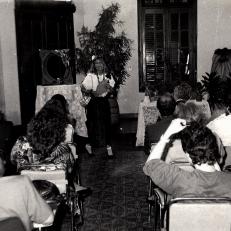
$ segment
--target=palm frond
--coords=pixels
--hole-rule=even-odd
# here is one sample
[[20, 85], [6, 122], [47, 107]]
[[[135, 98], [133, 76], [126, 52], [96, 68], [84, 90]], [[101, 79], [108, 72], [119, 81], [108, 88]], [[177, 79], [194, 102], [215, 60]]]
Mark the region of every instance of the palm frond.
[[82, 38], [81, 47], [76, 64], [76, 68], [78, 72], [86, 72], [90, 66], [91, 61], [91, 57], [94, 55], [102, 56], [104, 59], [111, 73], [115, 79], [115, 88], [119, 89], [120, 85], [125, 84], [126, 80], [129, 76], [129, 74], [127, 71], [126, 66], [128, 62], [131, 57], [131, 50], [132, 40], [127, 37], [123, 30], [120, 34], [116, 34], [115, 25], [122, 25], [122, 21], [118, 20], [118, 14], [120, 11], [120, 5], [117, 3], [113, 3], [107, 8], [102, 7], [102, 11], [99, 15], [99, 19], [93, 31], [89, 31], [87, 27], [82, 27], [81, 31], [76, 34]]

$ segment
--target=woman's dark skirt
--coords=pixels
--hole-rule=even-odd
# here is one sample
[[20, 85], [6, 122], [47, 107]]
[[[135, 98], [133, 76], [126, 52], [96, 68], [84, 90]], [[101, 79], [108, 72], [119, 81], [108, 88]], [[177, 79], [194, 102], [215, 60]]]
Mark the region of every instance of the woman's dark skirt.
[[93, 148], [104, 147], [111, 144], [111, 122], [110, 107], [109, 103], [108, 98], [104, 97], [92, 97], [88, 105], [87, 106], [87, 126], [88, 132], [89, 142]]

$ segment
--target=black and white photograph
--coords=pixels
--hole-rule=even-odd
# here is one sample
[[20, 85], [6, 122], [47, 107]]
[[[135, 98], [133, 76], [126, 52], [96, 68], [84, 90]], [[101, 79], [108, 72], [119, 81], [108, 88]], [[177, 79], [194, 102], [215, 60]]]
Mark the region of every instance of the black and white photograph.
[[231, 0], [0, 0], [0, 231], [221, 231], [231, 231]]

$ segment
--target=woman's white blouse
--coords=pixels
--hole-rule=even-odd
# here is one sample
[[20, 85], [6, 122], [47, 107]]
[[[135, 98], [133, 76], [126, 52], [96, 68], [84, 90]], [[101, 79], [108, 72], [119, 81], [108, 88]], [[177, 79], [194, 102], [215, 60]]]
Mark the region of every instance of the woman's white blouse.
[[66, 133], [65, 134], [65, 141], [66, 143], [70, 143], [73, 142], [73, 138], [74, 130], [73, 126], [70, 124], [69, 123], [65, 129]]
[[97, 87], [99, 83], [99, 81], [102, 81], [104, 79], [108, 79], [109, 83], [111, 87], [114, 87], [115, 83], [114, 79], [113, 78], [112, 76], [111, 79], [107, 78], [102, 75], [99, 75], [99, 80], [97, 76], [98, 75], [96, 75], [92, 73], [88, 73], [84, 80], [83, 80], [82, 84], [86, 90], [91, 90], [96, 91]]

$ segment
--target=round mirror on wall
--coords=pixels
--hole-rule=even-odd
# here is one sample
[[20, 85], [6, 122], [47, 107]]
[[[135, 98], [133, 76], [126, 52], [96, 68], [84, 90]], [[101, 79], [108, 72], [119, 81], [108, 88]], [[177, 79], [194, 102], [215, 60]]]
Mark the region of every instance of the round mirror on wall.
[[41, 59], [42, 67], [42, 85], [47, 85], [66, 84], [71, 84], [73, 83], [72, 70], [71, 72], [70, 59], [69, 50], [67, 49], [64, 49], [60, 50], [39, 50]]

